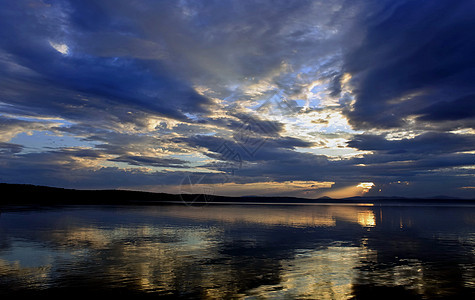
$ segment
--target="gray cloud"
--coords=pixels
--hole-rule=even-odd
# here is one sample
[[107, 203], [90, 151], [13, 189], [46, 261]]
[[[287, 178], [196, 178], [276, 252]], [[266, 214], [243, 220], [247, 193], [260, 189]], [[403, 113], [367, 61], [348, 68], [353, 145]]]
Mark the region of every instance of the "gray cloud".
[[187, 162], [183, 160], [178, 159], [166, 158], [153, 157], [141, 156], [122, 156], [115, 158], [108, 161], [120, 162], [124, 162], [136, 166], [144, 166], [163, 167], [176, 168], [187, 167]]
[[9, 155], [19, 153], [23, 150], [23, 146], [18, 144], [8, 143], [0, 142], [0, 156], [5, 155]]
[[[377, 12], [361, 20], [361, 24], [366, 30], [366, 34], [361, 44], [348, 52], [345, 58], [344, 70], [352, 74], [356, 101], [352, 110], [347, 111], [351, 124], [358, 128], [394, 128], [408, 126], [407, 118], [414, 115], [423, 114], [417, 120], [436, 122], [448, 120], [459, 120], [457, 127], [469, 127], [473, 125], [470, 119], [474, 116], [474, 102], [469, 100], [474, 91], [473, 83], [475, 60], [472, 54], [475, 50], [475, 44], [471, 38], [475, 25], [473, 14], [475, 7], [473, 1], [441, 1], [378, 1], [367, 8]], [[448, 106], [452, 107], [449, 111], [445, 110]]]
[[387, 140], [384, 136], [378, 135], [356, 135], [352, 140], [348, 142], [348, 146], [363, 150], [374, 150], [391, 154], [414, 153], [425, 155], [430, 154], [450, 153], [473, 150], [473, 145], [475, 145], [475, 136], [471, 135], [454, 134], [450, 133], [427, 132], [414, 138], [409, 138], [398, 140]]

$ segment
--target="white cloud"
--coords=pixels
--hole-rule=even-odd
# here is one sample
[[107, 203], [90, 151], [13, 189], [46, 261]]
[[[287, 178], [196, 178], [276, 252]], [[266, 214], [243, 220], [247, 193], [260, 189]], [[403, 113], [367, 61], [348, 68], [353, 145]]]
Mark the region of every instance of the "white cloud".
[[49, 43], [55, 50], [64, 55], [68, 55], [69, 53], [69, 48], [66, 44], [56, 43], [49, 41]]

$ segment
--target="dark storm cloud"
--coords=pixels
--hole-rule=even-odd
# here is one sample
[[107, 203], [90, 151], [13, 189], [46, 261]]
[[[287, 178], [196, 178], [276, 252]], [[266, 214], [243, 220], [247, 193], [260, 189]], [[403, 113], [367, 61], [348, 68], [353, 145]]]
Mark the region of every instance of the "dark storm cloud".
[[451, 101], [441, 101], [418, 111], [416, 114], [419, 115], [418, 119], [424, 121], [434, 121], [438, 122], [441, 121], [464, 120], [471, 121], [472, 123], [471, 127], [474, 127], [473, 124], [475, 116], [475, 94], [471, 94]]
[[[160, 185], [175, 184], [183, 178], [184, 174], [179, 172], [151, 172], [134, 169], [123, 169], [116, 167], [99, 167], [93, 163], [89, 165], [83, 163], [82, 159], [94, 162], [94, 160], [103, 158], [103, 152], [87, 149], [66, 149], [37, 153], [30, 153], [15, 155], [17, 151], [12, 151], [5, 153], [0, 150], [0, 181], [10, 183], [32, 183], [41, 185], [76, 188], [111, 188], [150, 185]], [[177, 161], [171, 160], [171, 167], [176, 167]], [[2, 145], [11, 149], [16, 148], [12, 145]], [[161, 165], [166, 165], [165, 160], [163, 160]]]
[[387, 140], [384, 136], [378, 135], [356, 135], [352, 140], [348, 142], [348, 146], [356, 148], [360, 150], [373, 150], [390, 154], [414, 153], [426, 155], [431, 154], [449, 153], [473, 150], [475, 143], [475, 137], [471, 135], [454, 134], [450, 133], [428, 132], [413, 138], [397, 140]]
[[234, 116], [239, 119], [239, 122], [233, 122], [227, 125], [229, 128], [236, 132], [247, 131], [253, 132], [262, 136], [278, 136], [282, 132], [283, 128], [283, 124], [279, 122], [275, 121], [263, 120], [257, 117], [242, 113], [230, 113]]
[[[358, 174], [369, 176], [375, 180], [376, 178], [383, 179], [394, 178], [399, 180], [402, 178], [412, 181], [418, 181], [420, 175], [429, 175], [434, 173], [434, 171], [439, 172], [444, 169], [450, 169], [464, 167], [471, 167], [475, 159], [475, 155], [471, 154], [443, 154], [439, 155], [424, 156], [422, 155], [417, 156], [413, 155], [393, 155], [390, 157], [368, 157], [352, 160], [353, 165], [351, 166], [352, 170]], [[457, 173], [461, 176], [464, 174], [470, 174], [470, 170], [462, 170], [458, 169]]]
[[[74, 36], [81, 33], [75, 31], [69, 22], [75, 21], [64, 16], [64, 11], [58, 11], [53, 16], [54, 9], [49, 7], [41, 8], [28, 7], [28, 2], [17, 1], [6, 3], [0, 13], [0, 25], [1, 47], [15, 63], [28, 71], [20, 73], [17, 69], [10, 68], [9, 81], [2, 83], [2, 101], [20, 106], [38, 109], [44, 113], [69, 117], [68, 108], [72, 106], [80, 107], [86, 104], [78, 98], [88, 98], [87, 108], [94, 108], [95, 104], [99, 110], [104, 105], [120, 105], [186, 120], [184, 113], [205, 113], [208, 99], [196, 93], [186, 81], [174, 78], [172, 73], [157, 62], [153, 71], [145, 60], [128, 56], [116, 57], [95, 56], [87, 52], [87, 44], [80, 49], [85, 52], [76, 52]], [[65, 55], [54, 49], [50, 43], [57, 43], [67, 45], [72, 55]], [[100, 24], [114, 22], [101, 14], [95, 16]], [[52, 95], [46, 91], [52, 88], [56, 93]], [[96, 30], [102, 29], [99, 25]]]
[[348, 112], [351, 124], [358, 128], [395, 128], [407, 125], [405, 119], [413, 115], [421, 114], [418, 120], [436, 122], [448, 120], [458, 120], [457, 127], [473, 127], [474, 107], [473, 95], [475, 91], [474, 81], [475, 77], [475, 41], [472, 36], [475, 29], [475, 2], [469, 0], [453, 1], [448, 0], [432, 1], [416, 1], [379, 1], [371, 4], [367, 10], [374, 12], [360, 22], [360, 26], [366, 29], [366, 34], [361, 44], [346, 55], [344, 69], [353, 75], [353, 80], [356, 102], [353, 110]]
[[355, 172], [369, 175], [374, 178], [379, 178], [379, 180], [391, 178], [397, 179], [404, 178], [411, 180], [420, 181], [419, 176], [423, 175], [428, 176], [445, 169], [449, 170], [453, 170], [457, 169], [460, 176], [466, 173], [470, 173], [470, 169], [459, 169], [462, 168], [470, 168], [475, 161], [475, 155], [470, 153], [473, 149], [475, 142], [475, 136], [469, 135], [435, 132], [429, 132], [413, 138], [409, 138], [397, 140], [388, 140], [384, 137], [380, 135], [358, 135], [348, 142], [348, 146], [363, 150], [369, 150], [373, 153], [360, 158], [354, 158], [352, 161], [352, 167]]
[[128, 165], [141, 166], [166, 167], [180, 168], [187, 167], [187, 162], [179, 159], [167, 158], [152, 157], [142, 156], [120, 156], [108, 161], [123, 162], [130, 164]]
[[[252, 138], [243, 143], [235, 139], [227, 139], [211, 136], [196, 136], [180, 141], [194, 147], [202, 147], [207, 150], [206, 155], [220, 161], [206, 164], [201, 166], [211, 169], [215, 169], [225, 172], [233, 171], [232, 181], [239, 183], [246, 183], [271, 180], [284, 182], [290, 180], [328, 180], [339, 175], [348, 175], [350, 162], [330, 162], [326, 156], [299, 152], [295, 151], [295, 147], [309, 147], [313, 144], [293, 138], [268, 138], [262, 139]], [[223, 179], [214, 175], [207, 178], [212, 181]]]
[[193, 147], [202, 147], [209, 151], [207, 155], [214, 158], [227, 160], [235, 158], [229, 152], [238, 153], [241, 159], [247, 161], [285, 161], [290, 160], [295, 161], [303, 154], [294, 151], [296, 147], [310, 147], [314, 144], [294, 138], [290, 137], [278, 137], [272, 138], [265, 136], [249, 136], [244, 132], [241, 134], [238, 132], [235, 138], [227, 139], [213, 136], [203, 135], [199, 135], [188, 138], [178, 139], [175, 142], [181, 142]]

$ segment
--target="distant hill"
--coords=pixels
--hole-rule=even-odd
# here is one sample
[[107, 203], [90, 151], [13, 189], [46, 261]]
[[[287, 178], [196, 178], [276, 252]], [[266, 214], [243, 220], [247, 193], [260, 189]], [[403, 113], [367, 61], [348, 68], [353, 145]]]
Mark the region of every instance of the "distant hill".
[[4, 183], [0, 185], [1, 198], [0, 196], [0, 205], [77, 205], [86, 204], [109, 205], [157, 205], [171, 203], [178, 203], [198, 205], [204, 203], [228, 203], [232, 202], [261, 204], [262, 203], [377, 203], [404, 202], [418, 203], [420, 202], [453, 203], [475, 203], [475, 200], [456, 199], [443, 196], [436, 198], [425, 198], [379, 197], [354, 197], [342, 199], [334, 199], [327, 197], [323, 197], [316, 199], [311, 199], [291, 197], [268, 197], [258, 196], [236, 197], [230, 197], [211, 195], [187, 194], [178, 195], [174, 194], [158, 193], [123, 190], [82, 190], [20, 184], [6, 184]]

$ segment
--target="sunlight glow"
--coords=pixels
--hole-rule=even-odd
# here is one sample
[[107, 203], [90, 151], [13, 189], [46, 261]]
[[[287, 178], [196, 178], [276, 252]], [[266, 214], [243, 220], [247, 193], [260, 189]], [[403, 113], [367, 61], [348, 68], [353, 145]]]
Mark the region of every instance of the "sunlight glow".
[[359, 224], [364, 227], [375, 227], [376, 225], [376, 221], [374, 213], [370, 210], [366, 211], [363, 211], [358, 213], [358, 224]]
[[51, 41], [49, 41], [49, 44], [57, 51], [64, 55], [68, 55], [69, 53], [69, 47], [65, 44], [55, 43]]
[[334, 189], [335, 190], [332, 189], [327, 192], [323, 193], [322, 196], [327, 196], [333, 198], [339, 199], [344, 198], [357, 196], [361, 196], [365, 194], [375, 186], [374, 183], [370, 182], [361, 182], [361, 183], [355, 186], [348, 186], [340, 188]]
[[372, 189], [374, 187], [374, 183], [372, 182], [363, 182], [356, 186], [362, 188], [363, 188], [363, 192], [365, 193]]
[[[193, 181], [187, 177], [180, 185], [160, 186], [158, 190], [174, 194], [180, 193], [191, 194], [209, 194], [225, 196], [247, 196], [251, 195], [258, 196], [280, 196], [291, 195], [306, 198], [316, 198], [320, 193], [320, 189], [330, 189], [335, 182], [317, 181], [293, 181], [277, 182], [273, 181], [267, 182], [241, 183], [236, 183], [230, 182], [224, 183], [222, 178], [219, 180], [214, 179], [215, 183], [204, 183], [208, 179], [213, 181], [212, 177], [207, 178], [206, 174]], [[149, 191], [155, 191], [152, 187]]]

